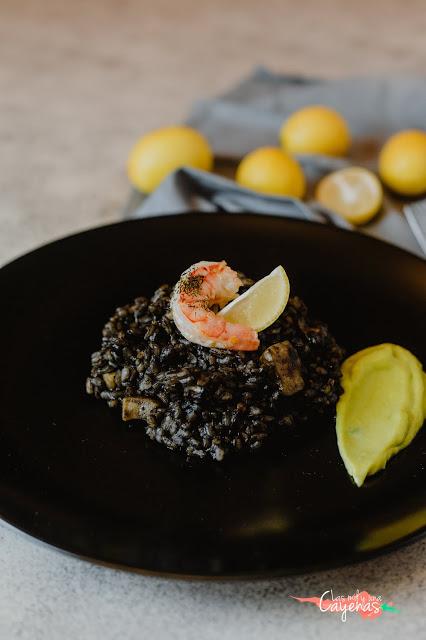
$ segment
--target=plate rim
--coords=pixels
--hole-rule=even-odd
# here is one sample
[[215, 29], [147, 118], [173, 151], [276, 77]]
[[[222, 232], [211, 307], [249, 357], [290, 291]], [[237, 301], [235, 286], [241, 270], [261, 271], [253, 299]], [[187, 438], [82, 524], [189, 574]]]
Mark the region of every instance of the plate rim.
[[172, 572], [144, 569], [128, 564], [111, 561], [83, 554], [60, 546], [42, 537], [35, 535], [29, 531], [15, 524], [10, 519], [4, 518], [0, 513], [0, 522], [6, 525], [6, 527], [29, 539], [31, 543], [35, 542], [52, 548], [57, 552], [83, 561], [98, 566], [114, 570], [150, 577], [199, 582], [246, 582], [266, 580], [278, 580], [286, 577], [310, 575], [321, 572], [342, 569], [357, 565], [389, 555], [396, 551], [409, 547], [423, 539], [426, 535], [426, 525], [410, 533], [405, 536], [382, 547], [351, 556], [343, 560], [323, 564], [319, 562], [299, 570], [285, 569], [281, 568], [273, 570], [250, 572], [213, 574]]
[[357, 229], [349, 229], [326, 223], [299, 218], [283, 216], [276, 214], [245, 211], [231, 212], [210, 212], [192, 210], [176, 213], [168, 213], [122, 219], [109, 223], [96, 225], [59, 236], [41, 243], [34, 248], [19, 254], [15, 257], [8, 260], [0, 266], [0, 272], [20, 260], [54, 244], [72, 239], [104, 229], [112, 228], [121, 225], [135, 224], [160, 220], [165, 221], [177, 218], [202, 217], [215, 217], [228, 218], [238, 216], [248, 216], [259, 220], [266, 219], [282, 220], [287, 223], [324, 229], [333, 233], [348, 235], [357, 237], [361, 242], [386, 247], [386, 250], [396, 251], [415, 260], [424, 267], [426, 263], [426, 259], [386, 240], [374, 237], [366, 234]]

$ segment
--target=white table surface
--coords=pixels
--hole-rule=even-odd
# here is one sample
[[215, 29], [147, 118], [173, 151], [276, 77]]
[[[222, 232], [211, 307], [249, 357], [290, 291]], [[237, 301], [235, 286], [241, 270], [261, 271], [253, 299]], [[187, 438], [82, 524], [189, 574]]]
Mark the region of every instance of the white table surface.
[[[257, 64], [264, 64], [276, 70], [335, 76], [349, 73], [424, 72], [426, 17], [422, 0], [385, 0], [338, 3], [306, 1], [302, 12], [298, 3], [272, 1], [261, 3], [255, 1], [202, 3], [191, 0], [144, 2], [136, 0], [62, 3], [51, 0], [1, 0], [0, 13], [0, 264], [44, 242], [77, 230], [118, 219], [128, 191], [124, 168], [127, 152], [137, 136], [150, 128], [182, 119], [193, 100], [222, 91]], [[425, 627], [426, 595], [425, 539], [392, 554], [356, 566], [299, 577], [249, 583], [203, 583], [154, 578], [100, 566], [63, 554], [0, 522], [0, 639], [73, 639], [204, 638], [338, 638], [344, 632], [346, 638], [388, 638], [390, 633], [420, 639]], [[376, 621], [367, 622], [354, 615], [344, 625], [337, 616], [321, 613], [315, 606], [291, 601], [288, 595], [319, 595], [331, 587], [336, 595], [365, 589], [397, 604], [400, 614], [386, 613]]]

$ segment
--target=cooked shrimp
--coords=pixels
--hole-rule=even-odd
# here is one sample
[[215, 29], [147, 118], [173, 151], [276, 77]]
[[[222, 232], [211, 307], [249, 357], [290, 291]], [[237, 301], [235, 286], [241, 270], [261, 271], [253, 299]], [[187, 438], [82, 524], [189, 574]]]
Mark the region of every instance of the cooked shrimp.
[[229, 322], [217, 315], [211, 307], [215, 305], [222, 307], [227, 303], [237, 297], [239, 289], [242, 283], [237, 274], [224, 262], [214, 262], [202, 261], [193, 265], [183, 273], [176, 286], [171, 301], [171, 308], [176, 326], [187, 340], [208, 347], [247, 351], [256, 350], [259, 345], [258, 333], [249, 327]]

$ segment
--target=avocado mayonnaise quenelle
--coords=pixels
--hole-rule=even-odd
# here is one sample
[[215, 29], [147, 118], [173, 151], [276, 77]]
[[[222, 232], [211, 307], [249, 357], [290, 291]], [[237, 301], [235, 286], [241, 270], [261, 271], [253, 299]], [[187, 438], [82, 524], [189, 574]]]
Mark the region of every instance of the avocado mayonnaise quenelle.
[[388, 460], [402, 449], [409, 445], [425, 420], [426, 412], [426, 377], [421, 364], [413, 354], [404, 348], [394, 344], [385, 343], [361, 350], [346, 359], [342, 366], [342, 384], [344, 391], [337, 405], [336, 427], [339, 450], [348, 473], [359, 487], [363, 484], [366, 477], [384, 468]]

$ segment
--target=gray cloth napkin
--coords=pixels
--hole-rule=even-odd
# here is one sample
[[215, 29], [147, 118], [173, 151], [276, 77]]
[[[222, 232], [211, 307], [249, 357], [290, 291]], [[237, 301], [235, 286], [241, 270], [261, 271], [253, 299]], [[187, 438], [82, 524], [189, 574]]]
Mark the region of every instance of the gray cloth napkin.
[[[186, 122], [201, 131], [208, 139], [216, 156], [240, 157], [257, 146], [276, 145], [278, 132], [283, 121], [292, 111], [308, 104], [324, 104], [339, 110], [348, 121], [354, 138], [371, 136], [383, 138], [402, 128], [415, 128], [426, 129], [426, 77], [414, 77], [346, 78], [338, 80], [325, 80], [274, 74], [264, 69], [258, 69], [238, 86], [219, 98], [197, 103]], [[206, 172], [184, 168], [169, 175], [147, 199], [134, 192], [125, 210], [127, 217], [147, 217], [196, 211], [254, 212], [306, 219], [349, 228], [353, 228], [338, 216], [312, 203], [304, 203], [294, 198], [265, 196], [240, 187], [233, 181]], [[384, 212], [361, 230], [365, 233], [382, 239], [422, 255], [418, 245], [401, 213], [389, 202], [385, 202]], [[309, 182], [313, 182], [326, 173], [346, 165], [346, 160], [323, 156], [304, 155], [299, 157]]]

